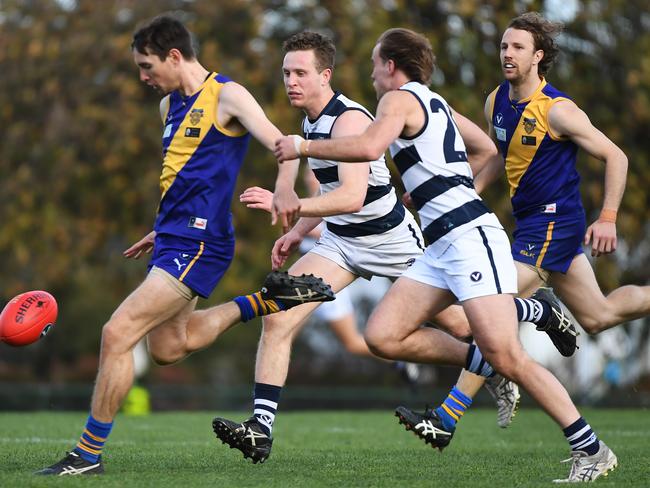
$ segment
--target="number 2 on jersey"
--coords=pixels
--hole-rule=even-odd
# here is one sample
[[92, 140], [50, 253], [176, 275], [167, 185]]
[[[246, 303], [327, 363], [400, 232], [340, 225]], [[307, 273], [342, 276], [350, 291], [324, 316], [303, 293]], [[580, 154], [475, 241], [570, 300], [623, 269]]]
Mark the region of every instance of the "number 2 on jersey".
[[447, 108], [440, 100], [433, 98], [430, 102], [430, 106], [432, 113], [437, 113], [441, 112], [447, 117], [447, 127], [444, 134], [443, 149], [446, 163], [468, 162], [466, 151], [459, 151], [455, 149], [456, 138], [460, 136], [459, 132], [452, 117]]

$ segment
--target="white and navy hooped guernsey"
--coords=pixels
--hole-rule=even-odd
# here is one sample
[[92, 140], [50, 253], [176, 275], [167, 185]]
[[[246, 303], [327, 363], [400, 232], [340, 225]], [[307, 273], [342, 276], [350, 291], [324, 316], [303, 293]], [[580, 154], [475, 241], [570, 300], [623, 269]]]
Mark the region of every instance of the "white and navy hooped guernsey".
[[390, 145], [390, 153], [399, 171], [406, 189], [410, 194], [419, 215], [424, 236], [435, 255], [440, 255], [456, 237], [470, 229], [480, 226], [502, 227], [497, 218], [486, 206], [474, 189], [472, 172], [468, 162], [465, 145], [453, 119], [451, 110], [446, 101], [423, 84], [411, 81], [399, 88], [413, 94], [422, 106], [426, 119], [422, 129], [412, 137], [400, 137]]
[[[383, 233], [396, 227], [404, 220], [405, 210], [401, 202], [397, 199], [395, 191], [390, 182], [390, 174], [383, 157], [371, 162], [367, 194], [361, 210], [355, 213], [324, 217], [328, 230], [340, 236], [347, 237], [357, 237]], [[359, 110], [368, 116], [372, 121], [373, 115], [361, 105], [337, 92], [314, 121], [305, 117], [302, 126], [304, 138], [311, 140], [331, 138], [332, 128], [338, 117], [348, 110]], [[309, 157], [308, 162], [320, 184], [320, 190], [321, 194], [329, 192], [340, 186], [337, 161], [318, 159]]]

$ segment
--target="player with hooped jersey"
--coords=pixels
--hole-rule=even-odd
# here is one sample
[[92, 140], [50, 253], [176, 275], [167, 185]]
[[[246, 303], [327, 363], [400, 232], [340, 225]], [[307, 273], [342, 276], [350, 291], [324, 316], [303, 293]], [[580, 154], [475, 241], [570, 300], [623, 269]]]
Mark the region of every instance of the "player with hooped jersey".
[[[388, 358], [400, 357], [409, 348], [404, 339], [413, 333], [426, 316], [431, 316], [457, 299], [454, 295], [458, 291], [478, 347], [445, 345], [445, 350], [438, 349], [439, 344], [429, 342], [419, 344], [436, 362], [461, 365], [466, 360], [466, 369], [484, 376], [491, 375], [482, 368], [492, 368], [524, 388], [564, 431], [573, 449], [575, 440], [566, 434], [568, 428], [581, 425], [577, 433], [584, 442], [601, 442], [577, 410], [565, 389], [553, 375], [526, 354], [518, 339], [517, 311], [508, 294], [516, 291], [516, 273], [506, 233], [495, 226], [471, 225], [485, 214], [473, 197], [453, 203], [444, 201], [445, 193], [457, 187], [462, 171], [437, 180], [438, 176], [420, 172], [406, 186], [412, 191], [423, 190], [420, 208], [430, 206], [432, 221], [423, 224], [433, 242], [422, 257], [390, 289], [369, 320], [366, 337], [374, 352]], [[372, 80], [379, 99], [376, 119], [361, 135], [325, 141], [307, 141], [293, 135], [277, 140], [275, 153], [279, 161], [303, 155], [347, 161], [366, 160], [384, 152], [388, 147], [395, 156], [399, 155], [398, 139], [416, 139], [425, 130], [433, 107], [426, 107], [420, 98], [401, 88], [411, 82], [429, 84], [434, 65], [434, 58], [430, 43], [425, 37], [407, 29], [390, 29], [379, 37], [372, 54], [373, 67]], [[428, 409], [422, 415], [401, 407], [395, 412], [406, 425], [429, 443], [441, 434], [436, 413]], [[497, 154], [494, 145], [483, 131], [456, 112], [449, 112], [449, 124], [457, 124], [465, 141], [482, 141]], [[474, 261], [478, 269], [483, 269], [486, 261], [491, 269], [489, 286], [465, 286], [473, 278], [460, 275], [466, 271], [461, 261]], [[435, 245], [463, 225], [467, 230], [448, 246]], [[403, 174], [403, 179], [413, 167], [423, 168], [421, 155], [410, 154], [411, 165]], [[464, 254], [472, 240], [482, 252], [475, 258]], [[497, 261], [503, 264], [496, 270]]]

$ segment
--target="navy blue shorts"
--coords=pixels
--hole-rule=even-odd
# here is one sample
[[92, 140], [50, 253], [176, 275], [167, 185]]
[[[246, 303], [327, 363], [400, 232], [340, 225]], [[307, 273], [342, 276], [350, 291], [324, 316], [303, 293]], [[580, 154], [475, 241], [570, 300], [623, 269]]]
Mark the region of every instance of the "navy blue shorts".
[[155, 240], [154, 250], [148, 269], [155, 266], [166, 271], [203, 298], [207, 298], [217, 285], [232, 262], [235, 244], [233, 239], [230, 243], [216, 243], [200, 241], [166, 234], [157, 234]]
[[546, 216], [534, 215], [525, 219], [517, 220], [516, 229], [513, 235], [512, 254], [514, 260], [549, 271], [566, 273], [576, 255], [583, 253], [582, 245], [586, 229], [585, 219], [581, 216], [561, 217], [556, 215], [553, 220]]

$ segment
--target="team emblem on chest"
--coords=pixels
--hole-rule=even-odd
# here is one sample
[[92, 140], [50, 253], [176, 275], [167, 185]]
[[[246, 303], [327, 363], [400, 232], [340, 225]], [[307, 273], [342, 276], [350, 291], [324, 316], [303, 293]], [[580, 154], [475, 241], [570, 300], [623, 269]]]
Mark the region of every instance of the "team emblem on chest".
[[203, 109], [195, 108], [191, 110], [189, 118], [191, 125], [195, 125], [199, 124], [204, 113]]
[[527, 134], [531, 134], [534, 130], [536, 126], [536, 119], [534, 118], [525, 118], [524, 116], [523, 126], [524, 124], [524, 129]]

